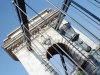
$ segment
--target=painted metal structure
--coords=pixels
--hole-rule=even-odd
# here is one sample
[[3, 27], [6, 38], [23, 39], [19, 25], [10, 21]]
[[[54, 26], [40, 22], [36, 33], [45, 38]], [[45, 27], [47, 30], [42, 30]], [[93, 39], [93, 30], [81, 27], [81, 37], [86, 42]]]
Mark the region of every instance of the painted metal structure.
[[[25, 3], [24, 0], [14, 0], [14, 3], [16, 8], [20, 23], [21, 23], [21, 27], [19, 27], [12, 32], [6, 37], [8, 38], [4, 40], [4, 45], [2, 46], [4, 49], [14, 60], [19, 61], [20, 61], [30, 75], [41, 75], [41, 73], [44, 75], [61, 75], [61, 73], [59, 69], [58, 69], [50, 62], [49, 61], [54, 55], [59, 54], [61, 58], [62, 62], [62, 66], [56, 59], [54, 63], [58, 63], [64, 70], [66, 75], [77, 75], [80, 71], [84, 72], [85, 75], [99, 75], [100, 73], [100, 69], [99, 71], [100, 65], [100, 61], [98, 60], [100, 47], [98, 46], [83, 34], [72, 26], [71, 25], [70, 23], [64, 20], [63, 19], [65, 15], [64, 13], [66, 12], [72, 0], [65, 0], [63, 5], [62, 8], [61, 12], [60, 12], [57, 10], [55, 10], [47, 9], [43, 11], [38, 15], [34, 17], [28, 21], [26, 13]], [[72, 72], [70, 73], [68, 73], [67, 69], [70, 67], [66, 66], [64, 57], [65, 57], [71, 61], [74, 65], [75, 69], [70, 71]], [[63, 14], [62, 9], [64, 12]]]

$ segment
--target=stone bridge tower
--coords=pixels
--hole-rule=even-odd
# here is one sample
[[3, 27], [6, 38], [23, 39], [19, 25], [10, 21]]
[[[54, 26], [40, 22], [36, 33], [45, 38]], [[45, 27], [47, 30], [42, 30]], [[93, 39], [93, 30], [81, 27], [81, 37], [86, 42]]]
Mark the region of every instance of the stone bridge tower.
[[[56, 50], [56, 49], [62, 54], [69, 58], [74, 60], [73, 63], [77, 63], [75, 64], [79, 69], [79, 66], [82, 66], [88, 56], [88, 52], [84, 50], [76, 43], [70, 42], [69, 44], [68, 38], [65, 38], [61, 36], [58, 32], [54, 30], [51, 26], [54, 26], [56, 22], [57, 17], [59, 12], [56, 10], [47, 9], [39, 13], [39, 14], [49, 22], [48, 24], [38, 16], [33, 17], [29, 22], [29, 31], [30, 31], [32, 35], [31, 36], [31, 46], [32, 50], [30, 51], [28, 50], [25, 42], [23, 36], [22, 32], [20, 27], [19, 27], [10, 33], [4, 41], [3, 49], [4, 47], [4, 49], [14, 60], [19, 61], [20, 61], [29, 74], [30, 75], [58, 75], [60, 74], [49, 61], [55, 54], [59, 54]], [[80, 32], [79, 31], [75, 29], [76, 32], [80, 34], [80, 38], [83, 37], [85, 42], [88, 40], [87, 44], [91, 46], [93, 47], [91, 48], [95, 48], [96, 46], [92, 41]], [[68, 23], [64, 20], [61, 26], [63, 26], [63, 24]], [[83, 55], [79, 52], [81, 51], [84, 55]], [[74, 75], [75, 69], [74, 72], [71, 74]], [[76, 50], [79, 49], [80, 51]], [[63, 49], [64, 51], [61, 50]], [[84, 69], [85, 71], [85, 68]]]

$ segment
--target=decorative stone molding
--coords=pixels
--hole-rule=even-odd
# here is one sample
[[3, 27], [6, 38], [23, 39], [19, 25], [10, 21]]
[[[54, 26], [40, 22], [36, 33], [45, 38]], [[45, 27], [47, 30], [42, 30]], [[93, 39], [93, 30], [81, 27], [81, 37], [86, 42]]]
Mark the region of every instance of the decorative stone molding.
[[[45, 18], [46, 21], [48, 21], [46, 22], [43, 20], [41, 18], [35, 22], [34, 23], [30, 23], [33, 22], [34, 20], [37, 19], [39, 16], [36, 16], [30, 20], [29, 24], [31, 24], [31, 25], [29, 25], [29, 27], [30, 28], [29, 31], [32, 33], [31, 40], [33, 40], [36, 38], [40, 35], [40, 33], [43, 33], [43, 31], [40, 30], [39, 28], [43, 29], [44, 31], [48, 30], [50, 28], [50, 26], [48, 26], [48, 23], [52, 26], [52, 24], [54, 24], [55, 21], [54, 21], [55, 19], [53, 20], [53, 18], [56, 18], [58, 14], [58, 10], [55, 10], [54, 11], [50, 9], [48, 10], [48, 9], [44, 10], [43, 12], [40, 13], [42, 16], [44, 13], [49, 13], [44, 16], [43, 16]], [[24, 41], [24, 39], [23, 39], [22, 31], [20, 33], [17, 34], [18, 31], [22, 29], [19, 27], [12, 32], [11, 32], [11, 34], [8, 35], [7, 39], [4, 40], [4, 45], [2, 46], [6, 52], [7, 51], [11, 55], [11, 57], [13, 57], [16, 60], [17, 60], [16, 57], [14, 57], [14, 53], [16, 53], [18, 51], [18, 46], [20, 46], [21, 44], [23, 44]], [[32, 36], [34, 36], [34, 38], [32, 38]], [[50, 24], [49, 22], [51, 22]], [[16, 36], [15, 34], [17, 34]], [[15, 36], [13, 36], [14, 34]], [[12, 36], [14, 37], [12, 38]], [[14, 52], [12, 53], [12, 51]], [[20, 47], [19, 48], [20, 49]], [[48, 22], [48, 23], [47, 22]], [[52, 22], [53, 22], [53, 23]], [[52, 24], [51, 24], [52, 23]], [[14, 50], [14, 51], [13, 51]]]

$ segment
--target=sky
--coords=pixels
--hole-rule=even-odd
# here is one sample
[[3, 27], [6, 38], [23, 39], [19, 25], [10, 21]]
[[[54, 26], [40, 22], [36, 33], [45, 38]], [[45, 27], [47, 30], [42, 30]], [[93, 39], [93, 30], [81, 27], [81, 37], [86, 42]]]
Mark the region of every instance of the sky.
[[[16, 16], [16, 12], [12, 4], [11, 5], [11, 0], [0, 0], [0, 25], [1, 23], [0, 28], [0, 46], [2, 46], [3, 44], [3, 40], [7, 37], [7, 33], [8, 35], [9, 33], [20, 25], [18, 19], [17, 14]], [[15, 61], [0, 47], [0, 75], [28, 75], [28, 74], [21, 64], [20, 62], [16, 61]], [[89, 30], [94, 34], [100, 39], [100, 31], [95, 28], [87, 22], [74, 12], [71, 9], [75, 10], [71, 5], [70, 8], [67, 13], [78, 21]], [[47, 1], [43, 0], [25, 0], [26, 4], [27, 3], [38, 12], [40, 12], [45, 9], [47, 8], [51, 8], [54, 9], [53, 6], [50, 5]], [[86, 1], [88, 0], [77, 0], [77, 2], [86, 8], [94, 14], [100, 18], [100, 8], [98, 8], [94, 6], [88, 2]], [[67, 17], [64, 18], [68, 21], [74, 26], [86, 35], [91, 39], [95, 41], [94, 42], [98, 44], [98, 41], [97, 41], [93, 38], [87, 33], [84, 31], [72, 21]], [[27, 13], [30, 17], [31, 18], [35, 15], [36, 15], [35, 13], [28, 8], [26, 6], [27, 10]], [[61, 7], [62, 1], [64, 0], [50, 0], [52, 1], [57, 5], [60, 7]], [[100, 29], [100, 26], [97, 25], [86, 17], [85, 18], [87, 19], [94, 25], [98, 28]], [[91, 1], [94, 3], [100, 7], [100, 5], [94, 1]], [[77, 12], [83, 16], [85, 16], [79, 12], [76, 10]], [[99, 23], [100, 25], [100, 22], [96, 21]]]

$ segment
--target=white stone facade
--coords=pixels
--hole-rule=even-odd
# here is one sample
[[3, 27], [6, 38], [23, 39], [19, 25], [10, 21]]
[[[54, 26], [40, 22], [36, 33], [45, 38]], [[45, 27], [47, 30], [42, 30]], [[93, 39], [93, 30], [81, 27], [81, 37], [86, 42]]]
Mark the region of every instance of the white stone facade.
[[[47, 58], [47, 51], [49, 48], [50, 47], [54, 44], [61, 43], [66, 45], [70, 48], [69, 51], [73, 56], [73, 52], [74, 52], [79, 56], [75, 58], [72, 59], [79, 60], [80, 57], [85, 60], [85, 57], [81, 55], [79, 51], [78, 51], [67, 41], [57, 32], [52, 28], [46, 24], [43, 20], [40, 20], [42, 19], [37, 17], [39, 16], [36, 16], [30, 20], [30, 24], [29, 25], [30, 31], [33, 35], [31, 37], [31, 46], [33, 50], [31, 51], [28, 50], [26, 45], [23, 39], [21, 31], [20, 32], [21, 28], [20, 27], [15, 30], [10, 34], [9, 34], [7, 39], [3, 41], [5, 42], [4, 43], [3, 47], [12, 58], [21, 62], [21, 63], [27, 71], [29, 74], [30, 75], [58, 75], [58, 73], [53, 69], [51, 64], [49, 62]], [[58, 11], [56, 10], [53, 11], [50, 9], [46, 10], [44, 10], [44, 11], [40, 13], [48, 22], [49, 20], [49, 22], [52, 27], [55, 23], [58, 13]], [[97, 47], [96, 46], [96, 44], [95, 44], [88, 38], [76, 29], [74, 28], [76, 32], [80, 34], [80, 38], [84, 38], [83, 40], [86, 42], [88, 40], [87, 44], [91, 46], [93, 48]], [[74, 45], [82, 51], [82, 53], [84, 53], [87, 58], [88, 53], [83, 50], [80, 49], [82, 48], [79, 48], [74, 42], [73, 45]], [[80, 66], [83, 62], [83, 60], [81, 60], [81, 62], [76, 64], [79, 64]], [[65, 19], [63, 22], [64, 23], [66, 23]], [[30, 25], [31, 24], [35, 27], [33, 27]], [[40, 26], [40, 30], [39, 28], [38, 26]], [[35, 19], [39, 18], [38, 19], [38, 20]]]

